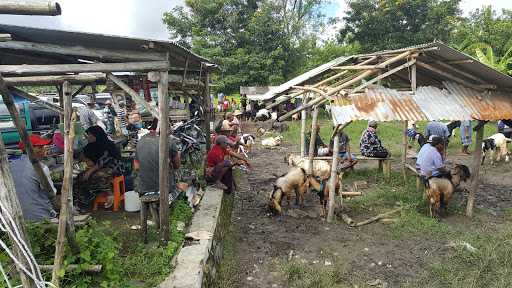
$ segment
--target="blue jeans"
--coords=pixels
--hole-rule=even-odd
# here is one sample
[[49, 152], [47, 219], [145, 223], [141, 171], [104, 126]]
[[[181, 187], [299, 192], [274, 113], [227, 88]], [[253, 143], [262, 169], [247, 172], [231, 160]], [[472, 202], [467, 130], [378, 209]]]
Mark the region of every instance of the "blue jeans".
[[[344, 152], [340, 152], [338, 153], [339, 157], [340, 157], [344, 160], [347, 160], [348, 158], [348, 154], [345, 150]], [[352, 161], [353, 160], [357, 160], [356, 156], [353, 154], [351, 154]]]

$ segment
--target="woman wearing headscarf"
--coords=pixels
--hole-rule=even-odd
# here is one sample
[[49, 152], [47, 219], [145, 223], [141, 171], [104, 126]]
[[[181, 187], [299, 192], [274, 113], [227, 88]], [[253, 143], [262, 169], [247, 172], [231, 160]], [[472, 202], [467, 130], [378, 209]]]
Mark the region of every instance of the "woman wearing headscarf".
[[[120, 159], [121, 157], [119, 149], [115, 145], [108, 137], [104, 130], [98, 126], [91, 126], [86, 131], [88, 144], [85, 146], [81, 155], [81, 160], [86, 163], [87, 169], [79, 176], [78, 187], [79, 194], [77, 198], [79, 208], [83, 209], [87, 209], [98, 194], [102, 192], [107, 192], [112, 195], [112, 179], [116, 176], [122, 175], [123, 169]], [[104, 206], [109, 207], [112, 203], [112, 197], [111, 195], [108, 202]]]
[[390, 154], [386, 148], [382, 144], [377, 134], [377, 126], [378, 126], [376, 121], [373, 120], [368, 122], [368, 128], [364, 131], [360, 141], [360, 146], [361, 154], [366, 157], [382, 158], [386, 158], [390, 156]]

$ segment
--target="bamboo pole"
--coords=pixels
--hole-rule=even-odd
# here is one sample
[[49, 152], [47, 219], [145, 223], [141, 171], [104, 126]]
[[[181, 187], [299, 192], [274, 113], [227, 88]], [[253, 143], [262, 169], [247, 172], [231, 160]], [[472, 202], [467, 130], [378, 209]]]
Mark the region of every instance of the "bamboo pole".
[[169, 139], [168, 135], [169, 127], [168, 121], [169, 115], [168, 81], [168, 72], [161, 72], [158, 84], [158, 100], [160, 120], [159, 156], [159, 180], [160, 202], [159, 219], [160, 217], [160, 238], [163, 245], [167, 244], [169, 237], [169, 182]]
[[211, 111], [211, 107], [210, 91], [209, 82], [210, 76], [207, 70], [205, 73], [204, 100], [203, 104], [204, 118], [204, 123], [203, 130], [205, 134], [206, 142], [206, 150], [209, 151], [211, 143], [210, 142], [210, 132], [211, 134], [210, 128], [210, 124], [212, 116], [213, 111]]
[[475, 126], [478, 127], [476, 135], [475, 150], [473, 153], [473, 159], [471, 167], [471, 185], [468, 198], [466, 210], [466, 217], [473, 217], [473, 209], [475, 200], [475, 196], [478, 188], [479, 182], [479, 171], [481, 166], [482, 152], [482, 144], [484, 132], [484, 125], [479, 125]]
[[[331, 167], [331, 172], [329, 182], [329, 203], [327, 220], [330, 224], [334, 218], [334, 212], [336, 192], [337, 168], [338, 161], [339, 147], [339, 140], [338, 133], [336, 133], [333, 143], [333, 153]], [[342, 198], [341, 196], [340, 194], [340, 198]]]
[[[19, 233], [18, 237], [28, 245], [28, 249], [31, 249], [29, 240], [27, 236], [23, 219], [21, 207], [16, 193], [12, 175], [9, 168], [9, 163], [7, 157], [7, 153], [1, 136], [0, 139], [0, 202], [7, 206], [5, 211], [0, 208], [0, 212], [4, 217], [8, 213], [13, 218], [14, 224], [19, 229]], [[33, 280], [25, 274], [25, 272], [16, 265], [16, 268], [19, 273], [22, 284], [22, 287], [27, 287], [31, 288], [36, 286]], [[17, 245], [13, 245], [13, 251], [16, 258], [20, 261], [22, 265], [28, 268], [30, 264], [25, 257]], [[13, 244], [15, 240], [9, 236]]]
[[49, 85], [62, 84], [65, 80], [73, 84], [95, 83], [101, 81], [105, 79], [105, 73], [92, 73], [90, 74], [62, 75], [38, 76], [12, 77], [5, 77], [4, 80], [8, 86], [32, 86]]
[[54, 207], [56, 207], [56, 202], [54, 192], [41, 166], [40, 160], [35, 156], [31, 142], [30, 143], [28, 132], [27, 133], [25, 122], [20, 118], [19, 113], [14, 102], [14, 98], [8, 89], [4, 81], [2, 76], [0, 74], [0, 94], [2, 94], [3, 101], [9, 111], [11, 117], [17, 129], [20, 136], [21, 141], [23, 142], [26, 153], [30, 160], [32, 164], [40, 182], [47, 195]]
[[[307, 109], [306, 111], [305, 109], [301, 111], [301, 127], [300, 134], [301, 146], [300, 144], [301, 157], [305, 157], [305, 139], [306, 127]], [[304, 95], [303, 100], [302, 106], [305, 106], [307, 103], [308, 98], [306, 93], [306, 95]]]
[[7, 0], [2, 0], [0, 3], [0, 14], [25, 15], [37, 15], [54, 16], [61, 15], [61, 7], [56, 1], [40, 0], [23, 1]]
[[147, 62], [136, 62], [114, 63], [103, 63], [81, 64], [64, 64], [42, 65], [0, 65], [0, 73], [8, 74], [23, 75], [54, 74], [77, 73], [102, 72], [124, 72], [128, 71], [133, 72], [162, 71], [167, 71], [169, 64], [167, 61], [149, 61]]
[[406, 119], [403, 123], [402, 143], [402, 153], [401, 157], [402, 167], [402, 174], [404, 183], [406, 183], [407, 177], [407, 170], [406, 166], [407, 162], [407, 157], [408, 143], [407, 134], [408, 122]]
[[307, 173], [309, 174], [307, 175], [311, 175], [313, 171], [313, 160], [315, 152], [316, 136], [319, 131], [317, 130], [318, 112], [318, 107], [314, 107], [316, 108], [313, 110], [312, 121], [312, 126], [310, 139], [308, 155], [308, 162], [309, 164]]
[[[72, 233], [73, 225], [70, 224], [73, 218], [69, 219], [72, 211], [73, 168], [73, 145], [75, 133], [74, 129], [71, 125], [72, 117], [72, 100], [70, 96], [70, 85], [68, 82], [64, 82], [62, 88], [64, 96], [64, 143], [65, 147], [64, 152], [64, 172], [63, 185], [61, 191], [61, 206], [59, 218], [58, 231], [56, 243], [56, 248], [54, 260], [54, 267], [52, 273], [52, 283], [59, 288], [61, 275], [61, 269], [65, 252], [65, 241], [67, 233]], [[68, 242], [70, 238], [75, 236], [73, 235], [68, 237]]]

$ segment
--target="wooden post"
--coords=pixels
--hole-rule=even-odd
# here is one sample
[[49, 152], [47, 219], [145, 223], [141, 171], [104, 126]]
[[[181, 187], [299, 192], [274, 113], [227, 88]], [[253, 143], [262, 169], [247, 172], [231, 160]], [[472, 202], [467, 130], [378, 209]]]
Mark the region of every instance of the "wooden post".
[[406, 169], [407, 159], [408, 142], [407, 133], [408, 122], [406, 119], [404, 122], [403, 120], [403, 124], [402, 147], [402, 173], [404, 183], [406, 183], [407, 177], [407, 167]]
[[478, 129], [476, 135], [475, 150], [473, 153], [473, 158], [471, 170], [471, 185], [468, 198], [466, 210], [466, 217], [473, 217], [473, 210], [475, 199], [476, 192], [478, 188], [479, 176], [479, 171], [481, 166], [482, 152], [482, 144], [484, 132], [484, 125], [477, 125]]
[[[21, 207], [16, 192], [12, 176], [9, 167], [6, 150], [2, 139], [0, 136], [0, 203], [6, 206], [6, 211], [0, 209], [0, 213], [5, 217], [8, 212], [11, 216], [15, 224], [18, 228], [20, 233], [18, 236], [22, 240], [28, 245], [28, 249], [30, 249], [30, 243], [26, 234], [23, 219]], [[35, 283], [16, 265], [22, 283], [22, 287], [30, 287], [28, 288], [36, 287]], [[17, 245], [12, 245], [15, 256], [25, 267], [29, 268], [29, 264], [27, 260], [23, 255], [21, 251]], [[14, 238], [10, 240], [14, 243]]]
[[[72, 218], [72, 206], [73, 172], [73, 156], [74, 128], [71, 124], [72, 118], [72, 100], [70, 96], [70, 85], [68, 82], [64, 82], [62, 87], [64, 98], [63, 96], [64, 106], [64, 143], [65, 147], [64, 152], [64, 172], [63, 185], [61, 191], [61, 207], [59, 216], [58, 233], [56, 243], [56, 250], [54, 260], [54, 268], [52, 272], [52, 282], [55, 286], [59, 287], [61, 269], [65, 251], [65, 238], [67, 234], [75, 231], [71, 231], [73, 225], [70, 225]], [[68, 240], [70, 239], [68, 235]]]
[[0, 74], [0, 94], [2, 94], [3, 101], [9, 111], [12, 120], [17, 128], [21, 141], [23, 142], [26, 153], [30, 160], [32, 164], [40, 182], [47, 194], [50, 200], [54, 207], [56, 207], [56, 203], [55, 196], [54, 192], [41, 166], [40, 161], [34, 154], [32, 145], [29, 139], [29, 135], [27, 132], [25, 122], [20, 118], [19, 113], [14, 102], [13, 96], [7, 88], [2, 76]]
[[[300, 129], [301, 136], [300, 134], [301, 146], [300, 144], [301, 157], [305, 157], [305, 140], [306, 126], [307, 110], [305, 109], [301, 111], [301, 131]], [[305, 106], [307, 104], [307, 100], [309, 93], [303, 95], [302, 104], [302, 106]]]
[[168, 183], [169, 179], [169, 139], [168, 135], [169, 125], [168, 121], [169, 115], [168, 81], [168, 72], [161, 72], [158, 84], [158, 100], [160, 120], [159, 157], [159, 180], [160, 202], [159, 219], [160, 217], [160, 238], [163, 245], [167, 244], [169, 237], [169, 187]]
[[337, 167], [338, 162], [339, 146], [339, 138], [337, 132], [334, 136], [332, 163], [331, 164], [331, 172], [329, 181], [328, 186], [329, 184], [329, 204], [327, 220], [330, 223], [334, 220], [334, 210], [336, 193]]
[[205, 71], [205, 80], [203, 108], [204, 114], [203, 132], [205, 133], [206, 145], [206, 151], [209, 151], [211, 142], [210, 137], [210, 123], [212, 118], [212, 114], [213, 112], [211, 109], [210, 89], [209, 84], [209, 75], [208, 71]]
[[25, 15], [39, 15], [54, 16], [61, 15], [61, 8], [59, 4], [54, 1], [39, 0], [27, 1], [3, 0], [0, 4], [0, 14]]
[[308, 161], [309, 165], [307, 173], [311, 176], [313, 169], [313, 160], [315, 152], [316, 136], [319, 131], [317, 131], [318, 110], [318, 107], [315, 107], [313, 111], [312, 124], [311, 134], [310, 139], [308, 155]]

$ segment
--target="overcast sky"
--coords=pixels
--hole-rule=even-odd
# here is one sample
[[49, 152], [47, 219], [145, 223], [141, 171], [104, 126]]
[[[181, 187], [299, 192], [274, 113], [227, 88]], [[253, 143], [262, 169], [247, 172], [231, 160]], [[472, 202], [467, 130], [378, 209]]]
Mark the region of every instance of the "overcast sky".
[[[61, 16], [50, 17], [46, 16], [13, 16], [1, 15], [0, 23], [15, 24], [75, 31], [80, 31], [107, 34], [166, 40], [168, 39], [168, 32], [162, 21], [163, 12], [171, 10], [175, 5], [183, 5], [184, 0], [57, 0], [61, 6], [63, 12]], [[485, 5], [492, 5], [494, 9], [501, 11], [502, 8], [512, 9], [512, 0], [463, 0], [461, 6], [466, 16], [468, 12]], [[333, 2], [322, 9], [328, 17], [343, 16], [346, 6], [346, 0], [331, 0]], [[335, 28], [331, 28], [330, 31], [334, 32]]]

